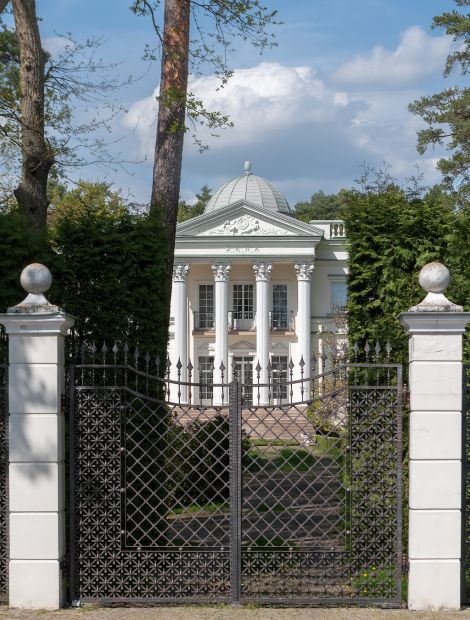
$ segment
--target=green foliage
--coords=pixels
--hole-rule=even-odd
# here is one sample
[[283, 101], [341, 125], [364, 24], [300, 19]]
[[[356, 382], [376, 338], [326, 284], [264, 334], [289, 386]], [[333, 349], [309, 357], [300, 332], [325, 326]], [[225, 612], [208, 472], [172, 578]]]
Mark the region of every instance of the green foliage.
[[[464, 198], [468, 198], [470, 194], [470, 118], [468, 112], [470, 108], [470, 88], [453, 87], [436, 94], [420, 98], [408, 106], [411, 112], [422, 117], [429, 127], [418, 132], [417, 152], [423, 153], [428, 147], [445, 144], [447, 149], [453, 153], [450, 157], [439, 159], [438, 166], [448, 186], [459, 190]], [[451, 36], [458, 45], [455, 52], [448, 56], [444, 73], [446, 77], [460, 65], [462, 75], [467, 75], [470, 64], [470, 14], [453, 10], [436, 17], [433, 21], [433, 27], [444, 28], [447, 34]], [[458, 7], [470, 7], [470, 0], [455, 0]]]
[[0, 213], [0, 304], [1, 312], [5, 312], [7, 308], [20, 302], [26, 295], [19, 282], [20, 271], [31, 262], [44, 262], [49, 265], [51, 261], [51, 255], [44, 237], [39, 233], [31, 228], [18, 211], [12, 211], [5, 213]]
[[311, 220], [336, 219], [340, 219], [340, 211], [344, 202], [344, 198], [345, 194], [344, 189], [337, 194], [326, 194], [321, 190], [316, 192], [311, 196], [310, 201], [302, 201], [297, 203], [294, 208], [294, 217], [307, 223]]
[[177, 219], [178, 223], [183, 222], [203, 214], [206, 206], [212, 196], [212, 190], [205, 184], [197, 195], [196, 193], [197, 202], [192, 205], [187, 204], [184, 200], [179, 201]]
[[361, 192], [356, 190], [348, 192], [342, 214], [348, 231], [349, 249], [349, 283], [348, 308], [350, 341], [363, 343], [367, 340], [372, 343], [377, 339], [383, 343], [391, 341], [396, 361], [407, 362], [407, 338], [397, 318], [398, 314], [422, 300], [423, 292], [418, 283], [417, 272], [425, 263], [436, 260], [449, 264], [449, 241], [453, 233], [454, 215], [449, 197], [437, 189], [428, 192], [423, 198], [407, 197], [405, 191], [392, 184], [383, 190]]

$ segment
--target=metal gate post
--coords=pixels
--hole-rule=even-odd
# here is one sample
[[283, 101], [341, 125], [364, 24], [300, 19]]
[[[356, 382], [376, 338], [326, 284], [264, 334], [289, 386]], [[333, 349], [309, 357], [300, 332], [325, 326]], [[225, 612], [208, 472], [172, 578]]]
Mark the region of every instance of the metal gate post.
[[229, 415], [230, 437], [230, 605], [235, 606], [240, 606], [241, 588], [241, 435], [242, 425], [241, 402], [241, 384], [235, 379], [229, 386]]

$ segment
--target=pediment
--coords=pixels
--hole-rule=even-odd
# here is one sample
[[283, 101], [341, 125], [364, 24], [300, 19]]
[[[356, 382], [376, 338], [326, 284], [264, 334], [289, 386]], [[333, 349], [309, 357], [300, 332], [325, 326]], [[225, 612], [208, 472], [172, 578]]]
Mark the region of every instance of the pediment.
[[323, 237], [323, 230], [295, 219], [291, 216], [261, 208], [248, 202], [241, 201], [216, 211], [202, 215], [178, 225], [177, 230], [177, 237], [257, 237], [302, 236]]
[[253, 344], [249, 342], [245, 341], [240, 341], [228, 347], [230, 351], [245, 350], [252, 351], [256, 351], [256, 346]]

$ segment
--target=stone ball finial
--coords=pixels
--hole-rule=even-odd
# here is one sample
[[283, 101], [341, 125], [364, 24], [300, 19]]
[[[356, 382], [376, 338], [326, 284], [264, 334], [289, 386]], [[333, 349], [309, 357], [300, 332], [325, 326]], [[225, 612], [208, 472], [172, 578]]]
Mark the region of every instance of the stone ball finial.
[[427, 264], [420, 270], [419, 277], [419, 284], [426, 292], [437, 293], [443, 293], [449, 285], [450, 281], [450, 272], [446, 266], [439, 262], [435, 261]]
[[246, 174], [251, 174], [251, 162], [249, 161], [245, 161], [244, 165], [244, 169]]
[[46, 266], [39, 263], [32, 263], [24, 268], [20, 276], [20, 282], [24, 290], [29, 293], [35, 295], [40, 295], [48, 291], [52, 283], [52, 276], [50, 271]]

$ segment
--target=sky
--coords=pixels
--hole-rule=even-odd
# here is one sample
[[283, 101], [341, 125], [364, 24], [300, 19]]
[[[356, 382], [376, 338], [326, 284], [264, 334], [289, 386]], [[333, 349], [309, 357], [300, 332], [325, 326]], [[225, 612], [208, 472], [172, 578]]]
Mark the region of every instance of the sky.
[[[191, 202], [204, 183], [215, 191], [223, 182], [242, 173], [244, 160], [251, 160], [253, 172], [270, 180], [283, 192], [291, 205], [309, 198], [315, 191], [335, 192], [344, 187], [351, 187], [360, 175], [362, 164], [379, 169], [384, 161], [391, 165], [391, 174], [402, 180], [415, 174], [417, 164], [427, 186], [441, 180], [434, 164], [443, 151], [431, 151], [420, 157], [416, 150], [416, 131], [424, 126], [422, 120], [408, 113], [407, 104], [422, 96], [455, 84], [458, 76], [442, 77], [445, 60], [453, 42], [440, 31], [431, 29], [432, 17], [455, 7], [453, 0], [264, 0], [267, 7], [278, 10], [283, 23], [275, 28], [277, 47], [265, 51], [262, 55], [246, 43], [236, 42], [237, 50], [228, 60], [235, 73], [225, 88], [217, 90], [218, 80], [210, 73], [190, 78], [190, 88], [208, 107], [229, 115], [235, 125], [212, 137], [203, 131], [199, 136], [210, 148], [201, 154], [188, 135], [185, 143], [181, 190], [182, 197]], [[120, 63], [117, 74], [124, 79], [130, 74], [142, 77], [117, 95], [125, 110], [113, 120], [112, 138], [117, 141], [113, 149], [127, 161], [136, 162], [117, 169], [99, 169], [91, 165], [73, 174], [86, 178], [107, 181], [139, 202], [148, 202], [151, 186], [159, 75], [158, 62], [151, 64], [142, 61], [145, 42], [155, 40], [148, 18], [134, 16], [129, 9], [129, 0], [37, 0], [37, 10], [42, 20], [40, 26], [44, 47], [53, 54], [62, 47], [61, 35], [69, 33], [81, 41], [92, 35], [104, 38], [100, 56]]]

